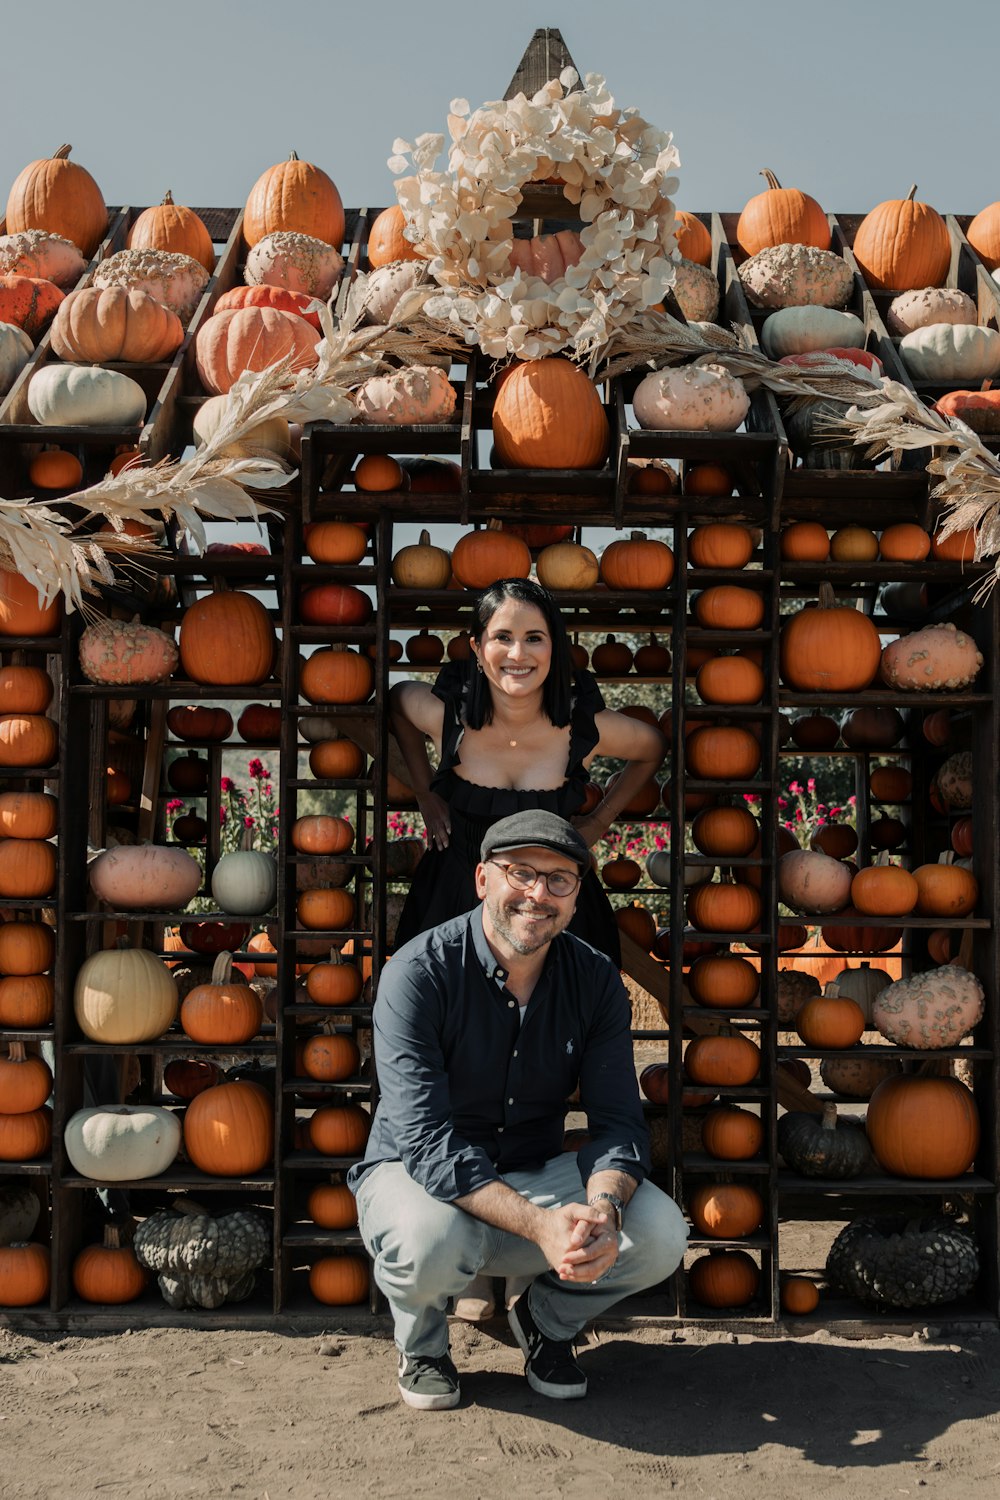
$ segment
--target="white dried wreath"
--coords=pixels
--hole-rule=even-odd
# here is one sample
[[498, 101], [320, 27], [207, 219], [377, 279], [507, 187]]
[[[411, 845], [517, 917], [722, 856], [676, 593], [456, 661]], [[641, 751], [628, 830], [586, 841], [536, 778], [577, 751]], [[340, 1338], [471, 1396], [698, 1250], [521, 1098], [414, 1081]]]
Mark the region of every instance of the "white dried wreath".
[[[489, 103], [471, 113], [467, 100], [452, 100], [448, 121], [451, 142], [446, 171], [433, 170], [446, 138], [440, 134], [423, 134], [412, 143], [397, 139], [388, 165], [393, 172], [416, 171], [394, 183], [410, 240], [429, 258], [429, 274], [438, 287], [427, 291], [423, 311], [493, 357], [537, 358], [563, 351], [580, 360], [594, 360], [613, 334], [638, 314], [659, 303], [674, 280], [674, 193], [679, 157], [670, 136], [651, 125], [634, 110], [618, 108], [600, 75], [588, 74], [582, 87], [574, 70], [568, 69], [533, 96]], [[583, 255], [552, 283], [512, 268], [513, 217], [527, 183], [559, 179], [568, 202], [579, 206]]]

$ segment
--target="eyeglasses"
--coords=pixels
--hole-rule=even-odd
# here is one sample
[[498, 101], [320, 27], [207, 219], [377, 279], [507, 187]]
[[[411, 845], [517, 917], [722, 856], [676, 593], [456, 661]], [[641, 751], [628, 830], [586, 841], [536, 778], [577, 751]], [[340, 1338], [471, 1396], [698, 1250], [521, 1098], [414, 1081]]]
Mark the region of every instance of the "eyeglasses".
[[527, 865], [513, 864], [504, 864], [497, 860], [492, 859], [487, 862], [493, 863], [504, 872], [508, 884], [515, 890], [526, 891], [533, 889], [539, 879], [543, 880], [549, 894], [558, 898], [570, 896], [581, 883], [582, 875], [563, 870], [547, 872], [539, 871]]

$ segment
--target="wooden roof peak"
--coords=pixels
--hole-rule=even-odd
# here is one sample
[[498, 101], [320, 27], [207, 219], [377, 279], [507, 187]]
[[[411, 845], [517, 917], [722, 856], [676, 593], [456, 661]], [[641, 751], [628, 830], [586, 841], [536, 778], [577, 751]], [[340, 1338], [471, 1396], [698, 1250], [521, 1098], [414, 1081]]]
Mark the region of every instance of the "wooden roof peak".
[[575, 63], [558, 28], [541, 27], [536, 29], [504, 95], [504, 99], [512, 99], [519, 93], [524, 93], [529, 99], [551, 79], [558, 76], [565, 68], [570, 67], [580, 72]]

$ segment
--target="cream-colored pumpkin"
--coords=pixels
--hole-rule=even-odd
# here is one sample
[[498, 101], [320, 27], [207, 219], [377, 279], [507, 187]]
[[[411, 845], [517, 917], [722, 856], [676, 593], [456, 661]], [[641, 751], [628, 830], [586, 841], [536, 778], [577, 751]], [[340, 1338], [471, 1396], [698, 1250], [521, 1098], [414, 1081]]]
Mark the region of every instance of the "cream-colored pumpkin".
[[692, 261], [682, 258], [675, 265], [675, 281], [672, 290], [685, 317], [690, 322], [714, 322], [718, 312], [720, 299], [719, 283], [716, 275], [711, 270]]
[[411, 366], [394, 373], [369, 378], [355, 394], [354, 400], [361, 421], [366, 424], [409, 425], [438, 425], [449, 422], [453, 416], [456, 404], [456, 391], [442, 370], [427, 366]]
[[937, 383], [975, 381], [991, 378], [1000, 372], [1000, 332], [992, 328], [948, 323], [937, 323], [912, 331], [900, 340], [899, 351], [909, 374], [917, 380]]
[[780, 899], [795, 909], [810, 914], [824, 914], [842, 911], [849, 903], [853, 872], [846, 864], [821, 853], [808, 850], [796, 850], [782, 856], [778, 863], [778, 885]]
[[104, 851], [89, 865], [88, 874], [92, 891], [115, 910], [158, 910], [181, 911], [198, 891], [203, 880], [199, 862], [183, 849], [149, 844], [118, 847]]
[[64, 1130], [64, 1145], [71, 1164], [80, 1175], [98, 1181], [118, 1182], [142, 1180], [160, 1175], [176, 1158], [181, 1142], [180, 1116], [164, 1108], [148, 1105], [121, 1105], [81, 1109], [71, 1116]]
[[[288, 422], [284, 418], [274, 417], [256, 425], [238, 441], [228, 445], [220, 451], [226, 457], [244, 457], [273, 456], [283, 460], [288, 458], [290, 451], [290, 431]], [[227, 395], [216, 395], [208, 398], [199, 406], [193, 418], [192, 425], [196, 446], [202, 447], [215, 436], [227, 412], [233, 408]]]
[[899, 637], [883, 649], [880, 670], [883, 679], [889, 686], [906, 691], [948, 691], [960, 689], [975, 681], [983, 665], [983, 657], [972, 637], [957, 629], [953, 621], [928, 626], [911, 634]]
[[179, 1003], [177, 987], [170, 971], [159, 957], [143, 949], [124, 947], [95, 953], [84, 962], [78, 973], [74, 988], [74, 1010], [77, 1022], [86, 1037], [95, 1042], [118, 1045], [151, 1041], [160, 1037], [176, 1020]]
[[387, 324], [405, 297], [417, 288], [425, 285], [427, 281], [426, 261], [404, 261], [391, 263], [372, 272], [364, 281], [358, 293], [363, 311], [364, 323], [382, 325]]
[[0, 236], [0, 275], [14, 274], [47, 280], [63, 290], [75, 286], [86, 269], [86, 262], [75, 244], [63, 236], [38, 229], [29, 229]]
[[125, 430], [140, 425], [146, 416], [147, 402], [143, 388], [128, 376], [98, 367], [49, 364], [36, 371], [28, 382], [27, 404], [36, 421], [44, 427], [79, 426]]
[[739, 276], [751, 302], [761, 307], [785, 308], [809, 305], [843, 308], [849, 300], [853, 289], [853, 274], [843, 259], [832, 252], [797, 244], [781, 244], [762, 250], [739, 266]]
[[252, 850], [240, 850], [224, 855], [213, 870], [211, 885], [212, 894], [222, 911], [238, 915], [261, 915], [273, 907], [277, 892], [277, 865], [272, 855]]
[[344, 265], [342, 257], [334, 247], [309, 235], [287, 231], [277, 231], [266, 235], [254, 245], [247, 255], [244, 278], [248, 285], [273, 285], [328, 301], [338, 282]]
[[540, 552], [536, 560], [536, 573], [539, 583], [545, 588], [556, 591], [565, 590], [585, 591], [594, 587], [600, 576], [600, 566], [597, 556], [588, 547], [567, 541], [551, 544]]
[[983, 986], [975, 975], [958, 965], [945, 965], [888, 985], [873, 1002], [873, 1021], [878, 1030], [889, 1040], [899, 1046], [926, 1049], [939, 1049], [957, 1046], [982, 1018], [985, 999]]
[[209, 280], [208, 273], [200, 263], [188, 255], [153, 249], [127, 249], [116, 253], [99, 264], [94, 275], [94, 285], [98, 287], [122, 286], [128, 289], [141, 290], [172, 310], [186, 326], [197, 307]]
[[764, 352], [772, 359], [779, 359], [786, 355], [806, 353], [833, 348], [864, 348], [866, 332], [863, 322], [853, 314], [821, 306], [783, 308], [770, 314], [762, 326], [761, 341]]
[[904, 292], [893, 298], [886, 313], [886, 324], [890, 333], [901, 337], [922, 328], [937, 324], [974, 325], [979, 321], [976, 303], [969, 295], [955, 288], [931, 288]]
[[891, 976], [884, 970], [863, 962], [857, 967], [846, 966], [832, 981], [833, 990], [828, 987], [828, 992], [853, 999], [862, 1011], [867, 1025], [872, 1022], [872, 1005], [877, 995], [892, 982]]
[[117, 685], [158, 683], [170, 677], [178, 663], [178, 651], [175, 643], [165, 632], [137, 621], [130, 622], [108, 619], [87, 627], [80, 636], [79, 659], [84, 676], [91, 682]]
[[745, 418], [750, 406], [750, 398], [742, 382], [722, 367], [709, 362], [651, 372], [639, 384], [633, 396], [633, 410], [641, 427], [654, 430], [717, 431], [735, 431]]
[[34, 347], [30, 338], [20, 327], [0, 321], [0, 396], [5, 395], [11, 388], [32, 354]]

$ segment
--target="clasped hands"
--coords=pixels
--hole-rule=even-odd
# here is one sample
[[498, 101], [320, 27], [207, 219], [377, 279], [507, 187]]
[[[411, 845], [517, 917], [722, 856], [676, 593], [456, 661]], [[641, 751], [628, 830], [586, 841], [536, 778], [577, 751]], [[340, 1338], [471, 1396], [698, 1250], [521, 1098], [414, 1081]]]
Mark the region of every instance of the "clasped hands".
[[560, 1279], [586, 1284], [598, 1281], [612, 1269], [618, 1257], [618, 1236], [612, 1217], [589, 1204], [569, 1204], [545, 1211], [545, 1224], [540, 1245], [550, 1265]]

